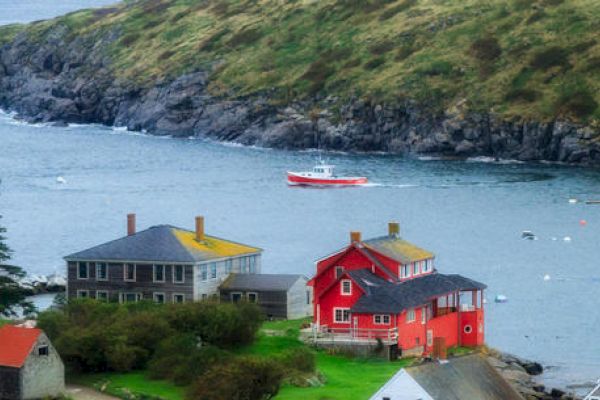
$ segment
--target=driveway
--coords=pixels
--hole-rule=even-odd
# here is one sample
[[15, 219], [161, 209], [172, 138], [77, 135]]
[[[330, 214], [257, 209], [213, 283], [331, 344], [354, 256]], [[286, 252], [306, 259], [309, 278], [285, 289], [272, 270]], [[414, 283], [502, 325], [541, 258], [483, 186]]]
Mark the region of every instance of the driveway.
[[66, 385], [66, 395], [74, 400], [121, 400], [116, 397], [110, 396], [100, 392], [92, 388], [87, 387], [78, 385]]

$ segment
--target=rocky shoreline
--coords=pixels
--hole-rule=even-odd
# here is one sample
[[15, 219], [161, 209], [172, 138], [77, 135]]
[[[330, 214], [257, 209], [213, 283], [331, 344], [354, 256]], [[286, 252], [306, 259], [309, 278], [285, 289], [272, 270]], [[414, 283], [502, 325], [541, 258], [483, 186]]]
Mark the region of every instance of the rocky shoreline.
[[299, 149], [318, 148], [341, 151], [432, 155], [454, 157], [488, 156], [494, 158], [527, 161], [549, 161], [600, 166], [600, 143], [597, 139], [598, 130], [564, 121], [545, 122], [505, 121], [489, 113], [468, 112], [464, 101], [443, 112], [432, 113], [410, 101], [399, 101], [395, 104], [382, 104], [359, 97], [344, 100], [331, 96], [316, 96], [310, 100], [291, 101], [284, 105], [274, 105], [273, 94], [266, 93], [248, 98], [240, 98], [231, 93], [226, 97], [211, 96], [209, 87], [212, 70], [199, 71], [168, 80], [142, 85], [114, 76], [111, 67], [113, 60], [105, 52], [106, 47], [121, 36], [118, 27], [100, 36], [93, 34], [71, 38], [68, 26], [57, 25], [35, 42], [22, 32], [10, 43], [0, 48], [0, 108], [15, 112], [27, 122], [96, 123], [159, 135], [206, 137], [215, 140], [282, 149]]
[[536, 380], [535, 377], [541, 375], [544, 371], [542, 365], [536, 362], [520, 358], [513, 355], [496, 351], [492, 351], [488, 356], [488, 360], [505, 379], [527, 400], [581, 400], [581, 398], [572, 393], [568, 393], [563, 390], [555, 388], [547, 388]]

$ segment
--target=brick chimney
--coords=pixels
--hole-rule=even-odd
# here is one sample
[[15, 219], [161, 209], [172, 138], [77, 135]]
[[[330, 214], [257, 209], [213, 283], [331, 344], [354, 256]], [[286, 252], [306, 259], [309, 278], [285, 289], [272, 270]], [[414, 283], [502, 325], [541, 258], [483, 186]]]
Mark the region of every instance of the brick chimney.
[[362, 241], [361, 240], [361, 232], [357, 231], [351, 231], [350, 233], [350, 237], [351, 243], [358, 242]]
[[132, 213], [128, 214], [127, 215], [127, 235], [130, 236], [135, 234], [136, 232], [136, 214]]
[[388, 235], [392, 237], [398, 237], [400, 232], [400, 226], [398, 222], [389, 222], [388, 225]]
[[205, 237], [204, 228], [204, 217], [202, 216], [197, 216], [195, 219], [195, 226], [196, 240], [202, 242], [200, 241], [204, 241]]

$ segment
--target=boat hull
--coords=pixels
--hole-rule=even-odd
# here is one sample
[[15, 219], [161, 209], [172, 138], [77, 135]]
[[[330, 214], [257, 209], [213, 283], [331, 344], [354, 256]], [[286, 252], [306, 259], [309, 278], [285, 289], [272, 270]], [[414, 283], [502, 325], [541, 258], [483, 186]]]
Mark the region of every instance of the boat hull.
[[357, 186], [367, 184], [369, 180], [365, 177], [331, 177], [327, 178], [323, 177], [310, 177], [290, 172], [288, 172], [287, 179], [289, 185], [319, 186]]

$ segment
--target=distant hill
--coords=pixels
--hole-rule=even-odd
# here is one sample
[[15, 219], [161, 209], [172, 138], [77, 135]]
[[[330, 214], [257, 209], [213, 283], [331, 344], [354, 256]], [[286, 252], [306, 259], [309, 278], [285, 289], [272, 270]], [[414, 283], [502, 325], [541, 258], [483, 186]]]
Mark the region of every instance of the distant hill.
[[[57, 34], [61, 42], [94, 53], [95, 66], [111, 77], [145, 89], [202, 70], [205, 74], [204, 93], [223, 99], [239, 100], [266, 96], [269, 106], [284, 107], [295, 102], [315, 103], [327, 97], [336, 103], [327, 119], [334, 124], [343, 119], [342, 105], [357, 98], [376, 104], [399, 104], [406, 101], [433, 114], [449, 111], [460, 113], [485, 113], [506, 121], [531, 121], [547, 123], [557, 120], [579, 123], [596, 130], [600, 116], [600, 1], [593, 0], [184, 0], [131, 0], [108, 8], [76, 12], [50, 21], [0, 28], [0, 41], [14, 49], [13, 39], [46, 46]], [[323, 110], [323, 105], [307, 107], [304, 117], [312, 109]]]

